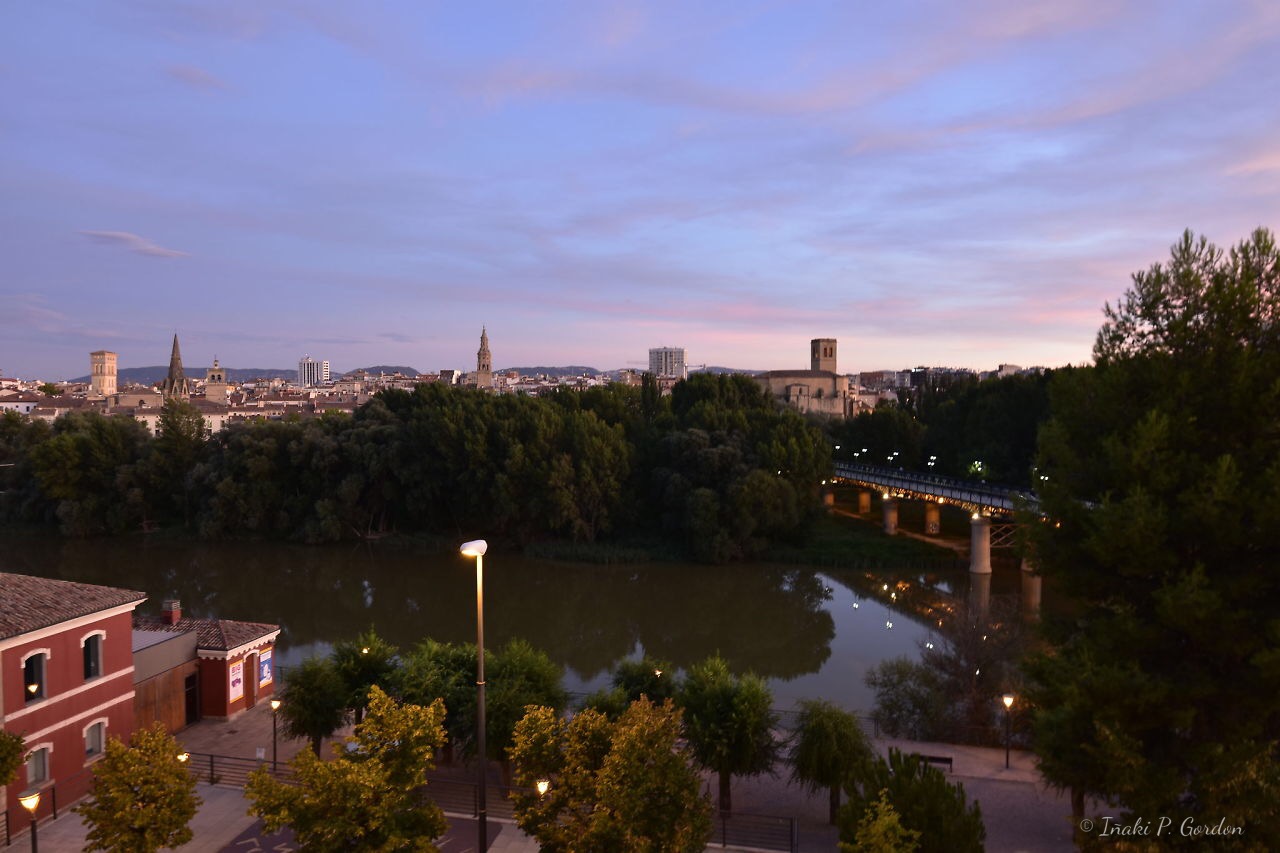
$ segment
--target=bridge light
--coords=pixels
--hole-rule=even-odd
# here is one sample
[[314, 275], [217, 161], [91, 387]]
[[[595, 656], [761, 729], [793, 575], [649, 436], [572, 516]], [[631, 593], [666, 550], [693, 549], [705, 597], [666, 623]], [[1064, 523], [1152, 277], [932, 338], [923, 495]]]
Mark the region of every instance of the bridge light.
[[927, 642], [925, 645], [926, 649], [930, 649], [931, 651], [934, 647], [934, 644], [931, 642]]
[[886, 621], [886, 628], [888, 629], [892, 629], [893, 625], [892, 621]]

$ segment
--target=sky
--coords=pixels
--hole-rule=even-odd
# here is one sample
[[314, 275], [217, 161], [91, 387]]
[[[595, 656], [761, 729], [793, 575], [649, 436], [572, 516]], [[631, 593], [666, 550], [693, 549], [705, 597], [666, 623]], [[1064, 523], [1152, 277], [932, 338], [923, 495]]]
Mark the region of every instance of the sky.
[[936, 2], [393, 2], [87, 1], [6, 4], [0, 21], [0, 375], [57, 380], [89, 373], [89, 351], [116, 350], [121, 367], [166, 364], [175, 331], [187, 365], [290, 368], [305, 354], [343, 370], [378, 364], [473, 370], [482, 326], [488, 329], [494, 366], [583, 364], [602, 369], [646, 365], [649, 347], [683, 346], [689, 363], [752, 369], [807, 368], [810, 338], [837, 337], [841, 372], [929, 365], [991, 369], [1001, 363], [1054, 366], [1088, 361], [1105, 302], [1121, 297], [1133, 273], [1163, 259], [1185, 228], [1227, 247], [1280, 220], [1280, 2], [940, 0]]

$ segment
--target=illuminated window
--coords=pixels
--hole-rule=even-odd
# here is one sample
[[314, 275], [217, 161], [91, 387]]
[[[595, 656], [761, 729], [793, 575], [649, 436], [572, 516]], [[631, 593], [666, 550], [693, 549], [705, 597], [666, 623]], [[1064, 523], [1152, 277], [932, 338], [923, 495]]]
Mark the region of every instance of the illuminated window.
[[36, 653], [26, 658], [24, 662], [24, 691], [25, 701], [29, 703], [42, 699], [46, 696], [46, 687], [45, 683], [46, 671], [46, 655], [42, 653]]

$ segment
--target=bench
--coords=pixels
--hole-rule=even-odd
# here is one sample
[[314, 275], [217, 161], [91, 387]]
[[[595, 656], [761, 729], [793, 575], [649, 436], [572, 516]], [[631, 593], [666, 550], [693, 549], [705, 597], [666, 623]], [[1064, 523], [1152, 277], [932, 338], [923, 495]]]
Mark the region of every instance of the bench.
[[953, 758], [949, 756], [944, 756], [917, 754], [918, 757], [929, 764], [940, 765], [945, 765], [950, 773], [953, 769]]

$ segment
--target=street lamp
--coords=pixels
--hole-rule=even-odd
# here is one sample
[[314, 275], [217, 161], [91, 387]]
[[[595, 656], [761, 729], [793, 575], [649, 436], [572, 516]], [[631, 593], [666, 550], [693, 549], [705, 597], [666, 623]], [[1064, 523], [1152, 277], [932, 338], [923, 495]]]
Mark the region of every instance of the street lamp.
[[272, 748], [272, 757], [273, 755], [272, 769], [273, 773], [278, 772], [277, 759], [277, 712], [282, 703], [280, 699], [271, 699], [270, 704], [272, 715], [272, 729], [273, 733]]
[[479, 770], [479, 781], [477, 808], [478, 852], [483, 853], [487, 850], [486, 801], [486, 789], [485, 694], [483, 622], [483, 556], [487, 550], [487, 542], [481, 539], [465, 542], [460, 547], [461, 554], [476, 559], [477, 662], [477, 750]]
[[35, 792], [19, 798], [19, 803], [29, 812], [31, 823], [31, 849], [32, 853], [38, 853], [37, 828], [36, 813], [39, 805], [40, 797], [40, 791]]
[[1005, 708], [1005, 735], [1006, 757], [1006, 769], [1010, 768], [1010, 750], [1011, 728], [1010, 724], [1011, 716], [1011, 707], [1015, 698], [1013, 694], [1007, 693], [1002, 696], [1002, 701]]

